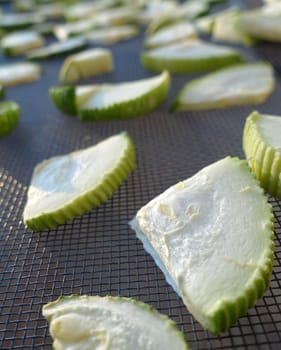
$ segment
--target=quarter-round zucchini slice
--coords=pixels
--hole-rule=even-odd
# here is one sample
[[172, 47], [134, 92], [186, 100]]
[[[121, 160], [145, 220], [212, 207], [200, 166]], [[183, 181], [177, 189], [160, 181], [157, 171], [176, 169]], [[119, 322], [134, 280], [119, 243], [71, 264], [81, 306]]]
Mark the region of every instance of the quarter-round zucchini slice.
[[255, 111], [247, 118], [244, 129], [243, 138], [243, 148], [250, 168], [260, 182], [261, 186], [270, 194], [275, 197], [281, 199], [281, 120], [281, 116], [277, 116], [261, 114], [259, 112]]
[[24, 31], [18, 31], [8, 34], [2, 38], [1, 42], [1, 46], [3, 51], [6, 55], [18, 55], [23, 54], [33, 49], [41, 47], [44, 45], [44, 40], [42, 36], [36, 32], [31, 30], [26, 30]]
[[171, 73], [193, 73], [209, 71], [228, 66], [233, 64], [242, 62], [244, 57], [236, 50], [225, 46], [217, 45], [205, 42], [196, 39], [184, 42], [158, 48], [149, 50], [143, 52], [141, 58], [143, 65], [148, 69], [155, 71], [160, 71], [167, 70]]
[[165, 275], [167, 280], [181, 297], [189, 310], [202, 326], [215, 334], [226, 331], [237, 321], [239, 317], [246, 314], [248, 309], [254, 305], [257, 299], [262, 297], [270, 282], [274, 253], [272, 208], [258, 183], [250, 172], [246, 162], [235, 158], [227, 157], [204, 168], [192, 177], [171, 187], [140, 209], [131, 224], [138, 237], [143, 243], [145, 248], [152, 256]]
[[28, 192], [26, 205], [23, 214], [24, 224], [32, 230], [42, 230], [52, 228], [89, 211], [94, 207], [106, 201], [128, 176], [135, 167], [135, 152], [133, 142], [127, 133], [124, 132], [117, 135], [112, 136], [97, 144], [88, 148], [76, 151], [65, 155], [53, 157], [42, 162], [35, 167]]
[[47, 304], [43, 307], [43, 315], [49, 322], [51, 335], [54, 341], [53, 345], [55, 350], [78, 349], [88, 349], [97, 350], [101, 349], [114, 350], [136, 350], [140, 349], [145, 350], [188, 350], [189, 348], [184, 338], [184, 334], [177, 329], [175, 322], [143, 302], [137, 301], [131, 298], [105, 296], [107, 297], [81, 295], [79, 296], [72, 295], [67, 297], [61, 297], [55, 301]]
[[4, 101], [0, 102], [0, 137], [6, 136], [14, 130], [18, 123], [20, 115], [20, 109], [17, 103], [12, 101]]
[[249, 104], [258, 104], [263, 103], [274, 90], [275, 82], [272, 66], [264, 62], [256, 63], [244, 63], [224, 68], [200, 78], [194, 80], [186, 84], [180, 92], [172, 107], [173, 110], [202, 110], [218, 108], [224, 108]]
[[0, 85], [5, 86], [13, 86], [15, 85], [29, 83], [39, 79], [41, 75], [42, 69], [38, 64], [30, 62], [19, 62], [17, 63], [12, 63], [0, 65]]
[[52, 100], [59, 109], [65, 113], [74, 114], [77, 112], [81, 120], [92, 120], [96, 121], [101, 120], [120, 119], [131, 118], [146, 114], [156, 109], [164, 100], [169, 92], [170, 84], [170, 77], [168, 72], [165, 72], [155, 77], [129, 82], [115, 84], [89, 85], [75, 87], [71, 86], [54, 87], [50, 89], [50, 95]]

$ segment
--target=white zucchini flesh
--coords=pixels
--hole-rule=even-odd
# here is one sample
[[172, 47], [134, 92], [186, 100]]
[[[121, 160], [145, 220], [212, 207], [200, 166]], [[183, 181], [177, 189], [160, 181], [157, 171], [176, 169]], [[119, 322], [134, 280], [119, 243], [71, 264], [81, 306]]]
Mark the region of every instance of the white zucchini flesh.
[[41, 75], [41, 67], [37, 64], [29, 62], [20, 62], [18, 63], [13, 63], [0, 65], [0, 85], [5, 86], [11, 86], [19, 84], [28, 83], [38, 79]]

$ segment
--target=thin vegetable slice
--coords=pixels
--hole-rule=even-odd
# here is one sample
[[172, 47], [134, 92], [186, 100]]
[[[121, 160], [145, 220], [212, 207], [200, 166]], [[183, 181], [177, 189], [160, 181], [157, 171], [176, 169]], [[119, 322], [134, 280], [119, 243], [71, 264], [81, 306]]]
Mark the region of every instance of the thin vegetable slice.
[[30, 30], [21, 31], [13, 32], [3, 37], [1, 41], [1, 45], [3, 52], [7, 55], [17, 55], [25, 53], [33, 49], [41, 47], [44, 45], [44, 40], [42, 36], [36, 32]]
[[27, 28], [33, 25], [34, 24], [42, 22], [44, 20], [43, 17], [38, 15], [39, 14], [31, 13], [26, 14], [24, 13], [6, 13], [1, 15], [0, 16], [0, 30], [8, 31], [15, 30], [19, 30]]
[[23, 214], [24, 224], [32, 230], [42, 230], [52, 228], [89, 211], [94, 207], [106, 201], [128, 176], [135, 167], [135, 154], [133, 142], [127, 133], [125, 132], [112, 136], [93, 146], [64, 155], [55, 157], [45, 160], [36, 166], [33, 173], [27, 197], [27, 202]]
[[215, 334], [226, 331], [261, 297], [269, 285], [272, 269], [274, 244], [273, 239], [273, 219], [272, 208], [259, 185], [250, 172], [246, 162], [235, 158], [227, 157], [208, 166], [190, 178], [171, 187], [140, 209], [131, 224], [137, 235], [165, 275], [168, 282], [182, 298], [185, 305], [202, 326]]
[[170, 77], [168, 72], [165, 72], [155, 77], [140, 80], [136, 81], [117, 84], [107, 84], [87, 86], [64, 86], [54, 87], [50, 89], [50, 95], [52, 100], [59, 110], [67, 114], [73, 115], [78, 114], [81, 120], [99, 120], [120, 119], [136, 117], [150, 112], [156, 109], [164, 100], [169, 92], [170, 82]]
[[130, 39], [138, 35], [139, 34], [139, 30], [137, 26], [133, 25], [123, 25], [118, 27], [106, 28], [96, 29], [85, 34], [85, 37], [89, 43], [94, 44], [114, 44], [118, 42]]
[[19, 84], [29, 83], [39, 79], [41, 75], [41, 71], [42, 71], [41, 67], [37, 64], [29, 62], [21, 62], [19, 63], [13, 63], [0, 65], [0, 85], [5, 86], [11, 86]]
[[281, 117], [263, 114], [256, 111], [249, 115], [244, 126], [243, 141], [243, 148], [250, 168], [260, 182], [261, 186], [270, 194], [275, 197], [281, 199], [281, 137], [280, 139], [281, 131]]
[[78, 37], [70, 39], [69, 39], [62, 42], [58, 42], [51, 44], [48, 46], [41, 48], [32, 50], [31, 52], [26, 55], [27, 59], [32, 60], [42, 60], [55, 57], [69, 53], [70, 53], [82, 50], [86, 45], [86, 40], [82, 38]]
[[67, 297], [61, 297], [55, 301], [44, 306], [42, 312], [44, 317], [48, 320], [50, 327], [50, 333], [54, 340], [53, 345], [54, 349], [89, 349], [96, 350], [100, 349], [115, 350], [133, 350], [137, 349], [162, 350], [188, 350], [189, 348], [184, 338], [184, 334], [178, 330], [175, 323], [165, 315], [159, 313], [154, 309], [148, 305], [130, 298], [105, 296], [107, 297], [81, 295], [79, 296], [72, 295]]
[[250, 63], [240, 64], [222, 69], [190, 82], [185, 85], [179, 94], [172, 108], [175, 110], [202, 110], [216, 108], [223, 108], [248, 104], [256, 104], [263, 103], [273, 91], [275, 84], [273, 70], [270, 64], [262, 62]]
[[0, 102], [0, 137], [6, 136], [7, 135], [11, 133], [16, 127], [18, 123], [20, 114], [20, 109], [17, 103], [16, 103], [12, 101], [2, 101], [4, 102]]
[[208, 43], [195, 39], [180, 43], [171, 45], [149, 50], [143, 52], [141, 58], [143, 65], [148, 69], [155, 71], [162, 71], [166, 69], [171, 73], [192, 73], [209, 71], [231, 65], [235, 63], [243, 62], [243, 57], [237, 50], [224, 46], [220, 46]]
[[93, 48], [95, 49], [90, 49], [71, 56], [67, 57], [62, 66], [60, 72], [60, 82], [66, 84], [75, 82], [78, 80], [89, 77], [94, 76], [99, 74], [111, 72], [113, 68], [113, 60], [111, 51], [107, 49], [97, 48]]

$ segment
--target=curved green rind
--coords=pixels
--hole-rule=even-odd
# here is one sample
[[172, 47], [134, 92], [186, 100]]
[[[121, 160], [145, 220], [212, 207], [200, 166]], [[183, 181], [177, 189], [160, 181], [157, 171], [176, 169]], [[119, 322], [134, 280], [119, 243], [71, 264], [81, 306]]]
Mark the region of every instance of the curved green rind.
[[73, 86], [56, 86], [58, 87], [53, 87], [49, 89], [49, 95], [52, 101], [57, 108], [64, 113], [71, 116], [75, 116], [78, 113], [75, 101], [76, 100], [75, 95], [75, 87]]
[[161, 319], [165, 323], [166, 323], [169, 330], [173, 331], [176, 336], [181, 340], [185, 350], [190, 350], [190, 349], [185, 339], [184, 333], [179, 330], [176, 323], [171, 319], [167, 316], [163, 314], [158, 312], [156, 309], [149, 305], [133, 298], [117, 296], [107, 296], [103, 297], [97, 296], [81, 295], [74, 294], [67, 296], [61, 296], [56, 300], [49, 303], [43, 306], [42, 311], [43, 316], [46, 318], [49, 323], [52, 321], [53, 317], [55, 317], [58, 311], [55, 310], [59, 308], [60, 304], [71, 304], [72, 300], [77, 301], [74, 299], [79, 299], [83, 300], [87, 299], [89, 300], [93, 299], [104, 298], [109, 301], [118, 302], [129, 303], [137, 307], [142, 309], [143, 311], [151, 314], [155, 317]]
[[141, 53], [141, 61], [144, 67], [152, 71], [159, 72], [164, 70], [168, 70], [171, 73], [181, 74], [186, 73], [197, 73], [210, 71], [229, 66], [234, 64], [243, 62], [244, 60], [240, 53], [236, 52], [231, 53], [227, 56], [219, 57], [198, 58], [192, 59], [188, 58], [184, 59], [172, 59], [156, 58], [149, 55], [149, 51]]
[[5, 92], [3, 87], [0, 85], [0, 99], [1, 99], [5, 96]]
[[15, 129], [18, 123], [20, 115], [20, 109], [17, 103], [16, 103], [12, 101], [3, 101], [5, 102], [0, 102], [0, 137], [6, 136], [7, 135], [11, 133], [13, 129]]
[[271, 195], [281, 200], [281, 152], [276, 150], [265, 142], [260, 132], [257, 122], [261, 117], [259, 113], [255, 111], [249, 115], [244, 126], [243, 137], [243, 146], [244, 152], [251, 170], [255, 175], [256, 179], [259, 181], [261, 186]]
[[165, 72], [165, 78], [161, 84], [148, 92], [133, 100], [130, 100], [125, 102], [117, 103], [106, 108], [100, 109], [79, 110], [78, 113], [81, 120], [85, 121], [89, 120], [94, 121], [100, 121], [118, 119], [124, 119], [133, 118], [139, 116], [144, 115], [153, 111], [165, 100], [169, 92], [170, 86], [170, 76], [168, 72]]
[[63, 224], [72, 219], [88, 212], [93, 208], [107, 201], [119, 187], [127, 178], [136, 166], [135, 151], [135, 147], [133, 142], [127, 132], [123, 132], [126, 138], [128, 143], [123, 155], [120, 159], [115, 168], [110, 172], [105, 174], [100, 184], [86, 193], [82, 194], [62, 208], [48, 213], [43, 213], [37, 217], [25, 221], [25, 225], [30, 229], [36, 231], [55, 228], [59, 225]]

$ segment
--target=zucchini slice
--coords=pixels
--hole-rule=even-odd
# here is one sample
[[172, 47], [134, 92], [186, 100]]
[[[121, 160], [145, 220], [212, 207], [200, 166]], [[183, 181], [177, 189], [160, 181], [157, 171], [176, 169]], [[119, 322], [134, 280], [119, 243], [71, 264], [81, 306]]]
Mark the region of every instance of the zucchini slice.
[[244, 129], [243, 138], [243, 148], [250, 168], [260, 182], [261, 186], [270, 194], [275, 197], [281, 200], [281, 120], [281, 116], [276, 116], [261, 114], [259, 112], [255, 111], [247, 118]]
[[257, 299], [262, 297], [270, 282], [274, 253], [272, 208], [259, 185], [250, 172], [246, 162], [235, 158], [227, 157], [204, 168], [192, 177], [171, 187], [155, 198], [139, 210], [134, 220], [130, 223], [147, 252], [151, 254], [157, 264], [166, 276], [167, 281], [181, 297], [189, 310], [204, 328], [215, 334], [226, 331], [237, 321], [239, 317], [246, 314], [248, 309], [254, 305]]
[[157, 108], [164, 100], [169, 92], [170, 84], [170, 77], [168, 72], [165, 72], [155, 77], [129, 82], [115, 84], [89, 85], [73, 87], [74, 86], [64, 86], [54, 87], [50, 89], [50, 95], [53, 102], [62, 112], [72, 115], [78, 114], [81, 120], [103, 120], [133, 118], [151, 112]]
[[44, 18], [35, 13], [6, 13], [1, 15], [0, 16], [0, 30], [8, 31], [25, 29], [37, 23], [43, 22]]
[[0, 85], [5, 86], [13, 86], [18, 84], [22, 84], [32, 82], [40, 78], [42, 69], [38, 64], [29, 62], [20, 62], [18, 63], [13, 63], [0, 65]]
[[258, 104], [263, 103], [274, 90], [275, 82], [272, 66], [264, 62], [246, 63], [228, 67], [194, 80], [186, 84], [180, 92], [172, 107], [175, 110], [203, 110], [215, 108], [223, 108], [235, 106], [239, 106], [249, 104]]
[[91, 147], [73, 152], [65, 155], [53, 157], [42, 162], [35, 167], [28, 192], [27, 197], [27, 202], [23, 214], [23, 219], [26, 226], [32, 230], [41, 230], [53, 228], [89, 211], [94, 207], [104, 202], [111, 197], [113, 193], [129, 175], [135, 167], [135, 152], [133, 142], [127, 133], [125, 132], [108, 138]]
[[237, 50], [224, 46], [220, 46], [194, 39], [188, 41], [145, 51], [141, 54], [141, 60], [145, 68], [154, 71], [160, 71], [167, 70], [171, 73], [193, 73], [209, 71], [231, 65], [235, 63], [239, 63], [243, 61], [243, 57]]
[[106, 45], [114, 44], [118, 42], [127, 40], [132, 38], [138, 35], [139, 33], [139, 29], [137, 26], [133, 25], [121, 25], [123, 26], [119, 26], [110, 28], [98, 28], [85, 34], [85, 37], [89, 43], [94, 44], [108, 44]]
[[97, 75], [99, 74], [111, 72], [113, 69], [113, 60], [111, 51], [107, 49], [98, 48], [94, 48], [70, 56], [66, 58], [60, 70], [60, 82], [64, 84], [69, 84], [81, 79]]
[[1, 45], [3, 52], [7, 55], [18, 55], [23, 54], [33, 49], [38, 48], [44, 46], [44, 39], [41, 35], [34, 31], [28, 30], [23, 31], [18, 31], [10, 33], [3, 37], [1, 41]]
[[18, 123], [20, 115], [20, 109], [17, 103], [16, 103], [12, 101], [4, 101], [0, 102], [0, 137], [6, 136], [7, 135], [11, 133], [13, 129], [15, 129]]
[[71, 295], [66, 297], [61, 297], [55, 301], [49, 303], [44, 306], [42, 311], [43, 315], [49, 322], [51, 335], [54, 341], [53, 346], [55, 350], [73, 349], [74, 350], [83, 349], [102, 350], [100, 349], [115, 350], [133, 350], [137, 349], [162, 350], [188, 350], [189, 348], [184, 338], [184, 334], [177, 329], [175, 322], [170, 319], [165, 315], [159, 313], [154, 309], [148, 305], [130, 298], [105, 296], [107, 297], [82, 295], [82, 296]]
[[55, 57], [74, 52], [79, 51], [86, 47], [86, 41], [85, 39], [80, 37], [75, 37], [77, 38], [72, 38], [64, 41], [62, 42], [58, 42], [54, 43], [42, 48], [35, 49], [30, 52], [26, 55], [27, 59], [32, 60], [42, 60]]

